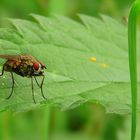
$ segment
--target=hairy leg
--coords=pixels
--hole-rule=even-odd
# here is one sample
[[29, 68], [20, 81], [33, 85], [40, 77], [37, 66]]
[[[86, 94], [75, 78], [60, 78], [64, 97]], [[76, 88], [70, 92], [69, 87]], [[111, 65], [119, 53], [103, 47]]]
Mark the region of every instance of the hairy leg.
[[3, 65], [2, 72], [1, 74], [0, 72], [0, 76], [2, 76], [4, 73], [4, 67]]
[[11, 71], [12, 83], [12, 89], [10, 95], [5, 99], [8, 99], [12, 96], [14, 89], [15, 82], [13, 73]]
[[41, 90], [42, 97], [47, 100], [47, 99], [44, 94], [43, 91], [43, 85], [45, 77], [44, 74], [40, 85], [39, 84], [35, 76], [34, 77], [36, 82], [38, 86]]
[[32, 89], [32, 94], [34, 103], [36, 104], [34, 92], [34, 88], [33, 77], [31, 77], [31, 81]]

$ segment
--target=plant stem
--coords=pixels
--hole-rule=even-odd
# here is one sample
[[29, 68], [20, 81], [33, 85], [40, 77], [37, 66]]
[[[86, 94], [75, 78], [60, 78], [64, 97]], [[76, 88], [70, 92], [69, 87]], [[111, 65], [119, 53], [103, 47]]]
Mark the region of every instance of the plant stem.
[[132, 118], [131, 123], [132, 121], [131, 128], [131, 140], [135, 140], [136, 131], [137, 109], [137, 54], [136, 43], [137, 35], [136, 30], [137, 20], [137, 16], [140, 6], [140, 0], [137, 0], [137, 1], [133, 3], [129, 16], [128, 23], [128, 38], [129, 54], [129, 64], [130, 72], [131, 88], [132, 104]]
[[51, 107], [48, 106], [44, 108], [44, 122], [45, 126], [44, 133], [44, 140], [50, 140], [51, 138], [50, 139], [51, 136], [50, 131], [50, 127], [51, 113]]

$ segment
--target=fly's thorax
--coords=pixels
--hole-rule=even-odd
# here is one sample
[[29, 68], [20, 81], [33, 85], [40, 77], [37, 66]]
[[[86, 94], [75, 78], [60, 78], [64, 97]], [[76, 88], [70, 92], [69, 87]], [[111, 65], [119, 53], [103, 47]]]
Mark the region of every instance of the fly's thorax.
[[28, 65], [25, 63], [21, 63], [20, 65], [15, 68], [11, 69], [14, 70], [12, 71], [19, 75], [25, 77], [30, 77], [32, 74], [32, 66]]

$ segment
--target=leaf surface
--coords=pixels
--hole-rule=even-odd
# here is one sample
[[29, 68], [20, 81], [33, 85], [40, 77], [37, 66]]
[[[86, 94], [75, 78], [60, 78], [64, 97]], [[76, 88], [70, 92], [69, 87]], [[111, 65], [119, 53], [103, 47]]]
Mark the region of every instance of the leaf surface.
[[[35, 84], [35, 96], [37, 104], [33, 103], [31, 92], [31, 82], [30, 78], [23, 78], [15, 74], [16, 84], [13, 96], [8, 100], [4, 99], [10, 94], [11, 86], [11, 79], [10, 74], [5, 72], [5, 76], [0, 77], [0, 110], [9, 109], [15, 111], [23, 111], [28, 110], [47, 104], [58, 106], [63, 110], [71, 109], [85, 102], [91, 102], [100, 104], [104, 106], [107, 112], [123, 114], [131, 112], [131, 102], [130, 85], [128, 61], [127, 27], [111, 18], [103, 15], [102, 19], [98, 19], [84, 15], [80, 15], [82, 23], [79, 23], [65, 17], [57, 16], [53, 18], [48, 18], [33, 14], [32, 16], [35, 20], [34, 22], [20, 19], [9, 19], [15, 28], [11, 29], [0, 29], [0, 54], [30, 54], [34, 56], [39, 60], [46, 64], [47, 69], [45, 72], [45, 82], [43, 87], [45, 95], [49, 100], [44, 101], [39, 90]], [[5, 62], [0, 59], [0, 67]], [[96, 62], [91, 61], [92, 58], [96, 58]]]

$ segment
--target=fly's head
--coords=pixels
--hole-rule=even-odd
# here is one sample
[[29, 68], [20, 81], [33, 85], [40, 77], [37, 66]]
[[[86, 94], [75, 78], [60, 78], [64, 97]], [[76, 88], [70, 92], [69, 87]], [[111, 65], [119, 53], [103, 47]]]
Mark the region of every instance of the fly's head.
[[37, 62], [33, 64], [33, 75], [35, 76], [39, 76], [43, 75], [44, 71], [45, 68], [46, 70], [46, 66], [43, 64], [39, 62]]

